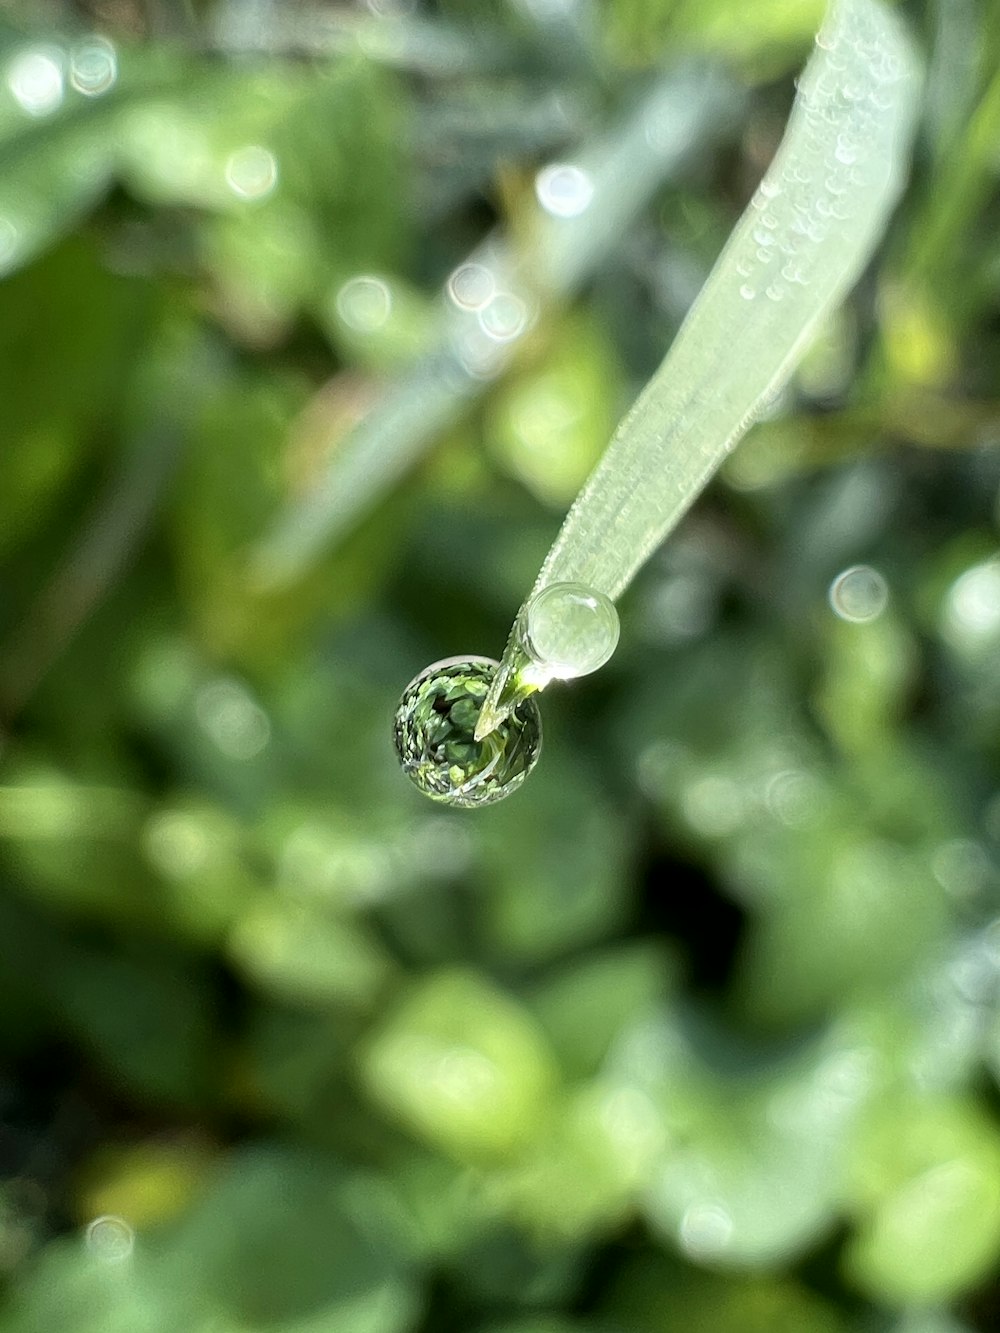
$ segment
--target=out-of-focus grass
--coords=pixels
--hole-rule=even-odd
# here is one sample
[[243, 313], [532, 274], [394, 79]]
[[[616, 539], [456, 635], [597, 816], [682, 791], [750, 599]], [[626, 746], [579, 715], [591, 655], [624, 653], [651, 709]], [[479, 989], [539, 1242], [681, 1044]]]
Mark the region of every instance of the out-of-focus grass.
[[[546, 755], [522, 794], [468, 817], [423, 803], [395, 768], [388, 730], [399, 689], [429, 659], [499, 649], [512, 614], [614, 421], [655, 366], [776, 145], [820, 5], [652, 0], [292, 7], [236, 1], [175, 14], [167, 6], [3, 7], [0, 28], [0, 702], [0, 1328], [5, 1333], [259, 1333], [618, 1333], [988, 1329], [996, 1325], [1000, 1219], [998, 844], [1000, 840], [1000, 487], [995, 154], [996, 3], [901, 4], [930, 60], [925, 114], [910, 189], [874, 264], [785, 394], [624, 600], [621, 649], [600, 677], [546, 697]], [[325, 537], [281, 587], [262, 583], [258, 554], [277, 521], [306, 512], [358, 422], [375, 421], [396, 442], [448, 313], [448, 277], [488, 242], [528, 268], [541, 234], [574, 280], [552, 291], [536, 276], [530, 325], [502, 345], [510, 305], [469, 307], [457, 377], [434, 361], [447, 411], [383, 489], [344, 498], [355, 526]], [[595, 213], [580, 271], [538, 193], [540, 170], [605, 150], [653, 88], [689, 90], [698, 150], [683, 152], [675, 117], [648, 127], [671, 168], [619, 226]]]

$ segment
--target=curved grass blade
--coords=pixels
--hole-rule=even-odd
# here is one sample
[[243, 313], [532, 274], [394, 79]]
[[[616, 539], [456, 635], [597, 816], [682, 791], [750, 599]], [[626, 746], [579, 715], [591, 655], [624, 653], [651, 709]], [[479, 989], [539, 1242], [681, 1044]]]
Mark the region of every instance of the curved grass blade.
[[[901, 20], [879, 0], [833, 0], [805, 71], [782, 143], [758, 190], [730, 238], [665, 359], [620, 425], [571, 509], [542, 568], [531, 595], [553, 582], [581, 583], [616, 600], [652, 552], [665, 538], [766, 404], [788, 379], [827, 314], [842, 300], [870, 258], [904, 182], [917, 102], [919, 62]], [[530, 686], [518, 679], [528, 660], [518, 632], [519, 617], [476, 730], [479, 739], [489, 733]]]

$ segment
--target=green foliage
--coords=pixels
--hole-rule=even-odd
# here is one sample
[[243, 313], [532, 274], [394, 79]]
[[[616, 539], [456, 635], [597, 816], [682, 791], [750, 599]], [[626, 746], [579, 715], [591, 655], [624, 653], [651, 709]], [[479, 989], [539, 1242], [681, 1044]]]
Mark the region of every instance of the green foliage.
[[[995, 1328], [1000, 1241], [1000, 457], [997, 453], [996, 2], [898, 4], [929, 58], [929, 85], [912, 182], [875, 263], [782, 397], [622, 601], [620, 650], [598, 677], [545, 691], [545, 751], [522, 792], [483, 812], [439, 809], [410, 788], [392, 752], [392, 718], [404, 684], [434, 658], [502, 651], [506, 631], [571, 499], [628, 403], [656, 365], [776, 145], [819, 6], [711, 0], [477, 3], [269, 6], [7, 6], [0, 36], [0, 1184], [0, 1331], [26, 1333], [958, 1333]], [[493, 255], [532, 288], [531, 324], [491, 363], [446, 294], [449, 274]], [[578, 219], [544, 214], [534, 187], [541, 166], [591, 163], [599, 189]], [[317, 526], [295, 575], [279, 579], [260, 554], [285, 525]], [[874, 610], [836, 599], [836, 576], [858, 564], [877, 571], [889, 596]], [[381, 472], [337, 470], [362, 424]], [[84, 11], [112, 26], [97, 39], [79, 25]]]

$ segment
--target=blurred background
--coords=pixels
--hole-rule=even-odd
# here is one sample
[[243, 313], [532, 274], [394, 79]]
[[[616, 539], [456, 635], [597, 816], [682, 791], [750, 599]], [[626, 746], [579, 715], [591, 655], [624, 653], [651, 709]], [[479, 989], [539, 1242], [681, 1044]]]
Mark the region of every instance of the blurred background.
[[814, 0], [406, 0], [330, 3], [6, 0], [0, 20], [0, 1326], [10, 1333], [943, 1333], [1000, 1328], [1000, 481], [999, 6], [996, 0], [917, 0], [900, 5], [928, 66], [911, 186], [874, 263], [785, 392], [622, 601], [622, 646], [598, 676], [546, 693], [543, 761], [519, 794], [484, 812], [435, 807], [407, 784], [391, 752], [391, 718], [403, 685], [430, 660], [472, 651], [496, 656], [566, 509], [619, 418], [661, 357], [776, 147], [824, 5]]

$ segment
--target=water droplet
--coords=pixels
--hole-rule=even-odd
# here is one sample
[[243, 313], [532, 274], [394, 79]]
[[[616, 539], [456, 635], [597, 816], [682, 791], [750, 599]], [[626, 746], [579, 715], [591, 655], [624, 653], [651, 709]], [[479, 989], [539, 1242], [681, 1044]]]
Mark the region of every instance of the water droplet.
[[748, 284], [742, 284], [739, 290], [740, 296], [745, 300], [752, 300], [756, 295], [756, 289]]
[[86, 1229], [85, 1238], [86, 1247], [93, 1257], [103, 1263], [110, 1264], [120, 1263], [129, 1258], [134, 1250], [135, 1236], [132, 1228], [123, 1218], [112, 1215], [102, 1215], [91, 1222]]
[[574, 164], [553, 164], [541, 169], [535, 180], [536, 195], [543, 209], [551, 215], [560, 218], [574, 218], [580, 216], [589, 207], [594, 195], [593, 181], [587, 172]]
[[785, 288], [779, 283], [772, 283], [767, 286], [765, 293], [768, 299], [774, 302], [779, 302], [783, 299], [785, 292]]
[[361, 333], [373, 333], [383, 326], [389, 318], [392, 306], [392, 294], [385, 281], [377, 277], [365, 275], [352, 278], [339, 289], [336, 296], [336, 311], [342, 322], [350, 328]]
[[834, 153], [835, 160], [843, 165], [852, 166], [857, 162], [858, 156], [857, 146], [846, 139], [842, 135], [838, 137]]
[[450, 297], [456, 305], [468, 310], [480, 310], [489, 303], [495, 293], [496, 287], [494, 275], [490, 269], [480, 263], [470, 262], [462, 265], [453, 272], [447, 281], [447, 290]]
[[474, 741], [474, 727], [499, 664], [486, 657], [449, 658], [425, 668], [404, 690], [394, 721], [394, 744], [404, 771], [423, 794], [451, 805], [470, 808], [488, 805], [508, 796], [520, 786], [537, 761], [541, 744], [541, 718], [534, 698], [524, 699], [498, 728], [481, 742]]
[[994, 558], [966, 570], [952, 585], [947, 595], [945, 607], [945, 627], [951, 638], [960, 641], [985, 641], [1000, 635], [1000, 558]]
[[527, 327], [529, 315], [527, 305], [520, 297], [510, 292], [501, 291], [495, 293], [485, 306], [480, 310], [478, 318], [483, 332], [495, 342], [504, 343], [516, 340]]
[[228, 156], [225, 166], [225, 178], [232, 192], [244, 200], [255, 201], [264, 199], [274, 191], [278, 178], [277, 162], [273, 153], [261, 144], [251, 144], [236, 150]]
[[831, 608], [843, 620], [855, 623], [866, 623], [874, 620], [884, 612], [888, 603], [889, 591], [884, 577], [870, 566], [858, 565], [844, 571], [835, 578], [829, 589], [829, 600]]
[[523, 612], [523, 636], [525, 649], [549, 679], [570, 679], [593, 673], [607, 662], [616, 648], [619, 636], [619, 619], [613, 603], [602, 593], [582, 584], [562, 582], [546, 585], [530, 599]]
[[20, 106], [31, 115], [40, 117], [51, 114], [61, 105], [64, 95], [63, 53], [56, 48], [39, 48], [24, 51], [14, 57], [7, 68], [6, 80], [11, 93]]
[[74, 46], [70, 54], [69, 80], [72, 87], [83, 95], [91, 97], [99, 96], [111, 89], [117, 80], [118, 66], [116, 49], [111, 42], [101, 36], [94, 36]]

